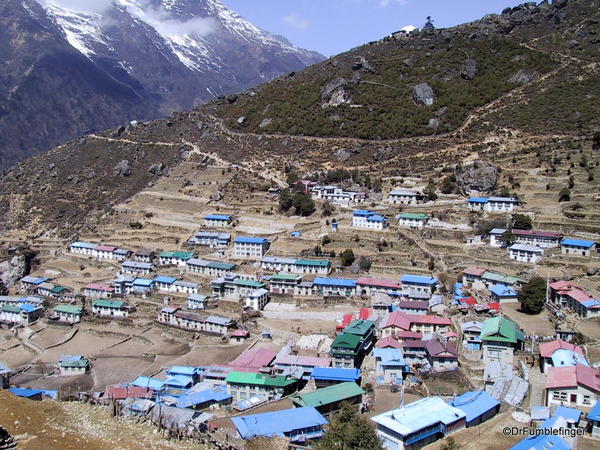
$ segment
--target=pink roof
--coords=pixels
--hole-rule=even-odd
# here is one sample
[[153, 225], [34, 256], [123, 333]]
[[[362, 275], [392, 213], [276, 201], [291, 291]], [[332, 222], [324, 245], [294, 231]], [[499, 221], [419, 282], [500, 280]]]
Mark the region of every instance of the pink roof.
[[477, 304], [477, 301], [471, 296], [465, 298], [459, 299], [459, 302], [464, 303], [468, 305], [473, 306]]
[[400, 309], [404, 308], [409, 309], [421, 309], [428, 310], [429, 308], [429, 302], [425, 301], [401, 301], [397, 303]]
[[418, 332], [410, 331], [401, 330], [403, 331], [396, 332], [395, 335], [397, 339], [421, 339], [422, 337], [422, 333]]
[[565, 388], [580, 385], [600, 393], [600, 372], [595, 369], [578, 364], [574, 367], [549, 367], [548, 370], [546, 385], [546, 389]]
[[437, 340], [431, 340], [427, 342], [427, 346], [426, 344], [427, 352], [433, 357], [438, 356], [443, 357], [458, 358], [458, 353], [454, 344], [455, 343], [443, 343]]
[[512, 232], [514, 235], [521, 236], [528, 236], [543, 237], [560, 239], [562, 237], [561, 233], [535, 230], [525, 230], [513, 229]]
[[354, 319], [354, 313], [344, 314], [341, 324], [340, 324], [335, 328], [337, 329], [343, 329], [347, 327]]
[[593, 296], [588, 293], [584, 290], [579, 288], [573, 288], [568, 290], [560, 291], [561, 296], [562, 295], [566, 295], [570, 297], [579, 302], [584, 302], [588, 300], [593, 299]]
[[287, 355], [276, 358], [274, 362], [275, 365], [281, 364], [282, 365], [302, 366], [317, 367], [329, 367], [331, 363], [330, 358], [325, 358], [305, 356], [290, 355]]
[[151, 398], [153, 393], [153, 389], [147, 388], [134, 386], [126, 387], [116, 387], [108, 387], [105, 389], [104, 396], [110, 398], [117, 399], [117, 400], [129, 398]]
[[574, 288], [578, 288], [578, 286], [566, 280], [561, 280], [554, 282], [549, 285], [552, 289], [556, 290], [560, 290]]
[[557, 340], [545, 343], [539, 345], [539, 351], [541, 357], [550, 358], [556, 350], [561, 349], [571, 350], [572, 351], [583, 355], [583, 351], [581, 347], [565, 341], [559, 339]]
[[84, 286], [84, 289], [98, 290], [102, 291], [113, 292], [114, 290], [113, 286], [102, 284], [91, 283]]
[[99, 251], [112, 252], [117, 249], [115, 248], [117, 247], [107, 246], [103, 246], [99, 245], [94, 248], [94, 250]]
[[249, 336], [249, 332], [246, 330], [239, 329], [232, 331], [230, 334], [231, 337], [245, 337]]
[[398, 281], [383, 279], [365, 277], [361, 277], [356, 280], [357, 285], [361, 285], [378, 287], [382, 287], [394, 289], [398, 289], [402, 288], [402, 283]]
[[474, 266], [473, 266], [465, 268], [462, 274], [466, 274], [476, 276], [482, 276], [487, 270], [487, 269]]
[[392, 337], [388, 336], [378, 340], [376, 344], [376, 348], [402, 348], [402, 344]]
[[359, 312], [359, 319], [362, 320], [367, 320], [372, 316], [373, 310], [370, 308], [361, 308]]
[[277, 353], [267, 349], [251, 349], [245, 351], [227, 365], [229, 367], [241, 367], [254, 368], [258, 369], [268, 365], [273, 361]]
[[410, 330], [411, 324], [422, 324], [445, 325], [450, 326], [452, 323], [450, 319], [437, 316], [429, 315], [406, 314], [400, 311], [395, 311], [390, 314], [384, 328], [395, 326], [405, 330]]
[[458, 337], [458, 334], [455, 332], [452, 331], [444, 333], [444, 336], [448, 338], [454, 337]]

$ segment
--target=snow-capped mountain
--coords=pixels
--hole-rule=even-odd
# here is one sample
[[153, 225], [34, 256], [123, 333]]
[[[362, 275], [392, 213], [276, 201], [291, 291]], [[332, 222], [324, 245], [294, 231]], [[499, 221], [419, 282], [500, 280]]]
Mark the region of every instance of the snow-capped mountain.
[[256, 27], [217, 0], [3, 0], [0, 10], [0, 58], [8, 63], [0, 67], [0, 121], [0, 167], [89, 131], [103, 129], [134, 119], [151, 119], [175, 110], [187, 109], [221, 95], [243, 90], [278, 76], [324, 59], [320, 54], [295, 47], [283, 37], [272, 35]]

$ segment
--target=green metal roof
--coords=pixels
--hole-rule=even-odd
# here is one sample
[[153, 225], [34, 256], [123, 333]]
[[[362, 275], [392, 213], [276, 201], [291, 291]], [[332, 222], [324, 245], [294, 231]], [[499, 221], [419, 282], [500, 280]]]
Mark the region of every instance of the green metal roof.
[[346, 400], [356, 396], [363, 395], [364, 391], [354, 382], [343, 382], [308, 393], [304, 394], [299, 394], [292, 397], [293, 403], [300, 406], [313, 407], [317, 407]]
[[229, 270], [231, 270], [235, 268], [235, 264], [220, 262], [209, 262], [208, 267], [211, 268]]
[[518, 278], [508, 275], [501, 274], [494, 272], [486, 271], [482, 276], [482, 278], [497, 282], [500, 282], [510, 284], [514, 284], [518, 282]]
[[194, 254], [191, 252], [184, 252], [180, 251], [170, 252], [164, 251], [166, 252], [160, 252], [159, 257], [175, 258], [184, 259], [189, 259], [193, 258]]
[[62, 305], [57, 305], [54, 309], [55, 312], [60, 312], [64, 313], [71, 314], [81, 315], [83, 311], [83, 308], [81, 307], [70, 305], [64, 305], [60, 304]]
[[250, 287], [258, 289], [263, 288], [267, 285], [265, 283], [254, 280], [242, 279], [235, 279], [234, 284], [241, 286]]
[[364, 336], [371, 331], [374, 327], [375, 322], [370, 320], [354, 320], [344, 329], [344, 333], [361, 336]]
[[336, 337], [331, 346], [332, 349], [337, 348], [341, 348], [353, 350], [356, 350], [359, 346], [361, 342], [361, 337], [357, 335], [351, 334], [342, 333]]
[[257, 385], [271, 387], [285, 387], [293, 384], [298, 381], [295, 379], [280, 375], [273, 376], [255, 373], [247, 373], [232, 371], [227, 376], [225, 381], [228, 383], [237, 384], [242, 384]]
[[116, 301], [104, 300], [101, 299], [97, 300], [93, 300], [92, 305], [97, 307], [114, 308], [120, 309], [124, 307], [125, 306], [125, 302], [121, 301]]
[[493, 317], [485, 320], [482, 325], [482, 330], [480, 335], [482, 340], [515, 343], [524, 340], [524, 333], [518, 328], [517, 324], [506, 318], [502, 317]]
[[421, 213], [401, 213], [398, 218], [407, 219], [426, 220], [428, 219], [428, 215]]
[[67, 289], [63, 286], [57, 285], [50, 289], [50, 290], [52, 293], [59, 294]]
[[79, 360], [66, 360], [60, 363], [61, 368], [62, 367], [77, 367], [81, 368], [89, 366], [89, 361], [86, 359], [81, 359]]
[[1, 311], [5, 312], [16, 313], [20, 313], [20, 309], [18, 306], [8, 305], [4, 305], [3, 307], [2, 305]]
[[299, 279], [299, 276], [294, 274], [288, 274], [282, 273], [280, 274], [276, 274], [272, 276], [271, 275], [271, 280], [290, 281], [295, 281]]
[[329, 267], [330, 263], [328, 260], [321, 259], [321, 260], [298, 259], [297, 259], [295, 263], [296, 263], [296, 265], [308, 266], [325, 267]]

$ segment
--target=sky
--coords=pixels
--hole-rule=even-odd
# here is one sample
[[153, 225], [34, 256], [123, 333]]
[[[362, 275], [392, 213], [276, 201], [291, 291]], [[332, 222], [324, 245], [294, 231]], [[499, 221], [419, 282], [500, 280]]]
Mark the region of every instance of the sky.
[[524, 0], [220, 0], [225, 4], [259, 27], [272, 33], [284, 36], [297, 46], [318, 51], [326, 56], [332, 56], [368, 42], [380, 39], [405, 26], [412, 25], [422, 28], [427, 16], [431, 16], [437, 28], [443, 28], [478, 19], [489, 13], [499, 13], [506, 7], [522, 4]]

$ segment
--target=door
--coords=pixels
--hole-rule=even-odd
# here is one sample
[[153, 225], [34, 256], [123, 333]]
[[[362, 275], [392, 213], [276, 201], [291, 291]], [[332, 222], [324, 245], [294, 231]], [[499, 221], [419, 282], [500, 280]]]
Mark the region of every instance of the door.
[[577, 394], [570, 394], [570, 403], [572, 403], [576, 404], [577, 402]]

